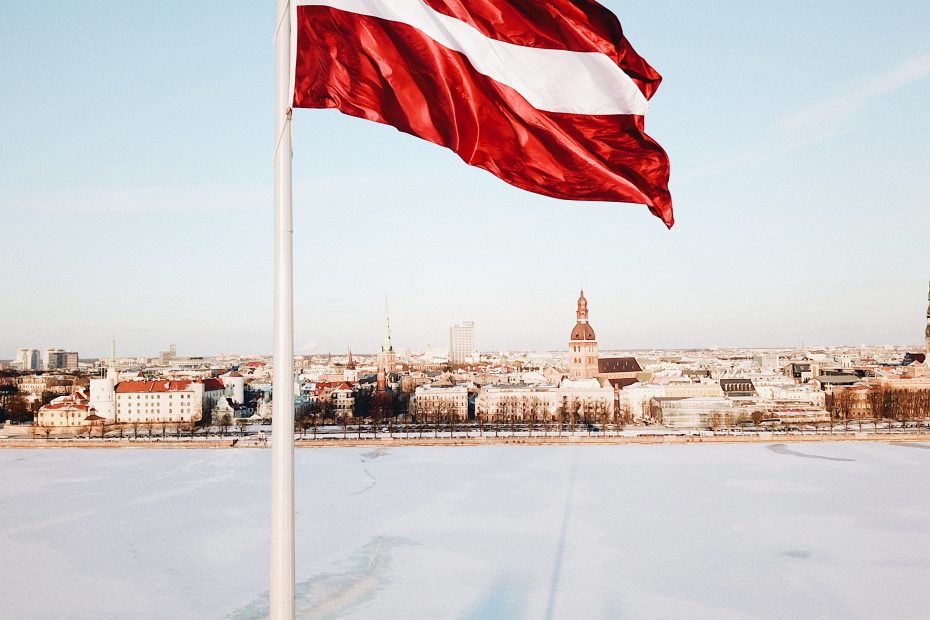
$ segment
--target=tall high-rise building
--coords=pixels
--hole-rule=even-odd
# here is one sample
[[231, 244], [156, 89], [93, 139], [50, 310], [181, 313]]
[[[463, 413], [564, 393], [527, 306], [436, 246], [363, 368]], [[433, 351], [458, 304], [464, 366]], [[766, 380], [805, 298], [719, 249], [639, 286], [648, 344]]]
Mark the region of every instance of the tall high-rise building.
[[46, 349], [44, 353], [44, 370], [78, 370], [78, 352], [66, 351], [62, 349]]
[[576, 324], [571, 333], [569, 345], [569, 375], [571, 379], [587, 379], [595, 377], [598, 373], [598, 348], [595, 333], [588, 321], [588, 312], [587, 301], [582, 290], [577, 303]]
[[41, 370], [41, 358], [39, 349], [27, 348], [21, 348], [17, 350], [16, 356], [13, 362], [13, 367], [23, 371], [30, 371]]
[[455, 325], [450, 328], [449, 361], [454, 364], [461, 364], [478, 361], [475, 343], [475, 324], [472, 320]]
[[171, 361], [177, 357], [176, 349], [176, 345], [171, 344], [167, 350], [159, 353], [159, 364], [163, 366], [169, 365]]

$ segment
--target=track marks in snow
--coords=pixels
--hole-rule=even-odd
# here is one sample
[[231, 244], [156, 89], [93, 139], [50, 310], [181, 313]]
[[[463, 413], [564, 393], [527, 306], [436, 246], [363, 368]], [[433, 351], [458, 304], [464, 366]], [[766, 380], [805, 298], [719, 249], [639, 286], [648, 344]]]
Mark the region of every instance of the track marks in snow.
[[377, 485], [377, 480], [367, 467], [364, 466], [365, 463], [370, 461], [387, 455], [389, 450], [379, 447], [361, 454], [361, 456], [363, 467], [363, 473], [367, 478], [369, 482], [367, 486], [348, 495], [355, 496], [360, 495], [369, 491]]
[[360, 495], [370, 490], [375, 487], [377, 483], [376, 479], [367, 468], [363, 468], [363, 472], [369, 480], [369, 484], [362, 489], [354, 492], [349, 495], [353, 496]]
[[773, 445], [767, 446], [767, 449], [775, 453], [779, 454], [795, 456], [801, 458], [815, 459], [840, 462], [854, 462], [857, 460], [851, 458], [831, 457], [813, 454], [809, 454], [790, 449], [786, 444], [775, 444]]
[[368, 461], [388, 455], [388, 450], [382, 447], [378, 447], [366, 452], [361, 455], [363, 462]]
[[919, 443], [903, 442], [890, 442], [890, 444], [895, 446], [902, 447], [930, 450], [930, 445], [926, 444]]
[[[385, 586], [392, 559], [392, 553], [395, 548], [413, 543], [405, 539], [381, 536], [374, 539], [363, 547], [339, 569], [321, 573], [295, 585], [295, 616], [302, 619], [321, 619], [351, 616], [354, 609], [362, 603], [370, 600]], [[268, 593], [266, 592], [247, 606], [233, 612], [227, 618], [231, 620], [256, 620], [268, 617]]]

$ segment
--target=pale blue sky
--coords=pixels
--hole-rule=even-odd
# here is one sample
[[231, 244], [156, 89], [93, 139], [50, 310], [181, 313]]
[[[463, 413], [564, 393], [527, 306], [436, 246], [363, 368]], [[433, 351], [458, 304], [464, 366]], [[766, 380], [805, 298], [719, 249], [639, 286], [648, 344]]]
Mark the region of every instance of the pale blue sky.
[[[664, 75], [646, 127], [670, 152], [677, 225], [670, 232], [641, 206], [561, 202], [520, 192], [437, 147], [384, 127], [326, 111], [295, 112], [296, 347], [298, 351], [374, 350], [380, 340], [384, 293], [389, 295], [397, 346], [446, 345], [450, 324], [475, 319], [480, 349], [565, 348], [582, 280], [601, 346], [621, 348], [827, 344], [918, 343], [921, 339], [930, 257], [930, 2], [682, 2], [610, 1], [635, 47]], [[0, 4], [0, 257], [4, 282], [0, 312], [0, 358], [9, 358], [19, 346], [62, 346], [87, 356], [104, 354], [115, 334], [122, 354], [152, 354], [174, 342], [181, 354], [271, 352], [273, 2], [53, 2]]]

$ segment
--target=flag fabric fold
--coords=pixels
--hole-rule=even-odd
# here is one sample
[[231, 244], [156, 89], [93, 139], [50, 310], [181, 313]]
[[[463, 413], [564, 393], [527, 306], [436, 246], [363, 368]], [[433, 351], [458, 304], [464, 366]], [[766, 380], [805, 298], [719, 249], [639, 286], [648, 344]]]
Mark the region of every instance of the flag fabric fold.
[[482, 168], [518, 188], [559, 199], [643, 203], [670, 228], [674, 221], [668, 185], [669, 163], [665, 151], [644, 132], [644, 114], [661, 78], [631, 47], [614, 15], [596, 2], [585, 0], [293, 0], [293, 108], [337, 108], [343, 113], [381, 123], [448, 148], [468, 164]]

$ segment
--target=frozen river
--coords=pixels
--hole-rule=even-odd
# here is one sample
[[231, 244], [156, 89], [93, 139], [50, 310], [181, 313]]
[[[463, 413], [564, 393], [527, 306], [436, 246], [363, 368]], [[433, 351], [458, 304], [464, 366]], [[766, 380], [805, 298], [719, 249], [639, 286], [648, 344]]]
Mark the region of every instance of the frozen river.
[[[306, 449], [297, 451], [297, 607], [301, 618], [814, 618], [922, 618], [930, 605], [930, 444], [816, 443], [808, 444], [427, 447]], [[0, 450], [0, 616], [4, 618], [262, 618], [267, 607], [267, 532], [270, 450]]]

